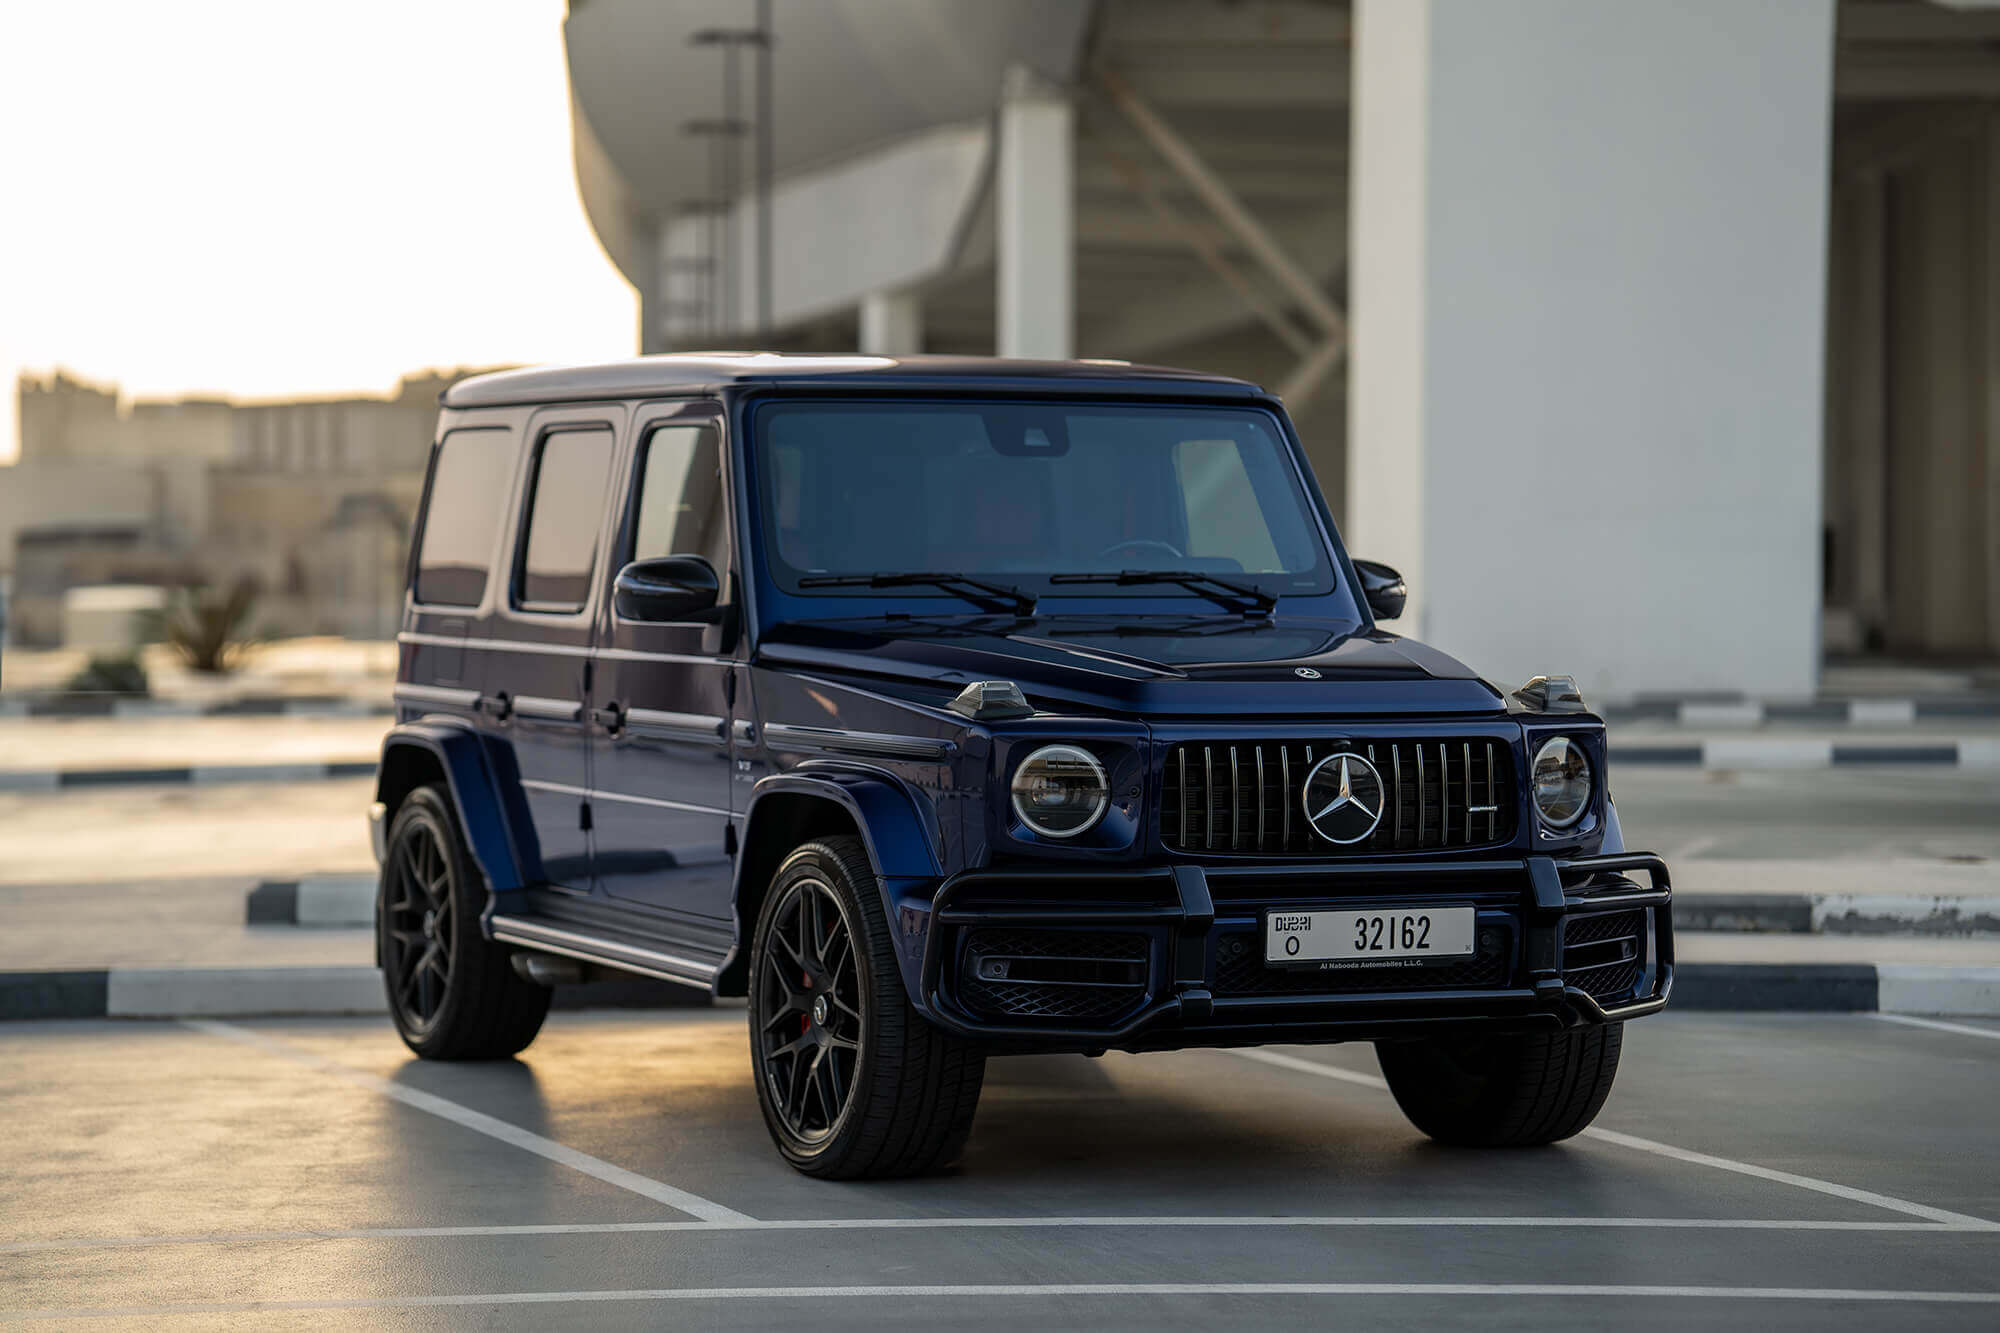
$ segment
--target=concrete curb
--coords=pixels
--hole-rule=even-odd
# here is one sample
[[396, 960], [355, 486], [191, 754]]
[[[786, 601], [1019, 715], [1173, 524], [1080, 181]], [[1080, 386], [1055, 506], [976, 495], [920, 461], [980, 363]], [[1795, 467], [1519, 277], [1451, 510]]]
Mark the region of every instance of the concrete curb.
[[[0, 972], [0, 1021], [105, 1018], [256, 1017], [384, 1013], [381, 975], [374, 967], [267, 968], [140, 968], [39, 972]], [[1874, 1012], [2000, 1018], [2000, 968], [1908, 964], [1811, 964], [1689, 963], [1678, 966], [1672, 1008], [1705, 1011]], [[556, 989], [557, 1009], [705, 1007], [710, 1001], [702, 991], [634, 978]]]
[[[2000, 898], [1906, 895], [1704, 893], [1681, 891], [1675, 895], [1675, 925], [1683, 931], [1718, 932], [1962, 937], [1977, 934], [2000, 934]], [[263, 882], [251, 890], [246, 899], [246, 924], [352, 928], [372, 926], [377, 879], [373, 874], [352, 874]]]
[[[1790, 770], [1879, 765], [1974, 769], [2000, 771], [2000, 738], [1914, 743], [1844, 744], [1822, 740], [1757, 737], [1712, 739], [1683, 745], [1613, 745], [1609, 756], [1614, 767], [1693, 767], [1709, 770]], [[374, 776], [374, 759], [337, 762], [43, 770], [0, 770], [0, 791], [34, 791], [131, 785], [293, 782]]]
[[301, 696], [254, 695], [219, 701], [175, 700], [93, 693], [56, 693], [44, 695], [11, 696], [0, 700], [0, 717], [138, 717], [281, 716], [331, 717], [394, 716], [394, 704], [373, 699], [331, 695]]
[[2000, 695], [1936, 698], [1868, 698], [1773, 702], [1721, 699], [1657, 699], [1607, 706], [1600, 714], [1611, 723], [1648, 722], [1694, 728], [1756, 727], [1772, 723], [1865, 728], [1907, 726], [1919, 720], [2000, 720]]
[[1654, 766], [1682, 766], [1713, 770], [1789, 770], [1888, 765], [2000, 770], [2000, 738], [1849, 743], [1810, 738], [1759, 736], [1716, 738], [1682, 744], [1612, 744], [1608, 757], [1613, 767]]
[[1855, 935], [1909, 935], [1959, 937], [2000, 933], [2000, 898], [1908, 895], [1706, 893], [1679, 891], [1674, 896], [1674, 923], [1678, 930], [1708, 932], [1800, 933]]
[[0, 770], [0, 791], [35, 791], [139, 785], [213, 785], [239, 783], [278, 783], [375, 776], [377, 761], [366, 760], [280, 764], [207, 765], [139, 768], [113, 768], [58, 770]]
[[[382, 974], [372, 966], [343, 967], [191, 968], [120, 968], [41, 972], [0, 972], [0, 1021], [59, 1019], [227, 1017], [238, 1018], [386, 1014]], [[635, 977], [557, 988], [552, 1007], [558, 1009], [707, 1007], [711, 1002], [704, 991]]]
[[289, 925], [305, 927], [368, 927], [374, 925], [374, 906], [377, 883], [375, 875], [355, 875], [314, 877], [283, 881], [264, 881], [251, 890], [246, 899], [246, 925]]

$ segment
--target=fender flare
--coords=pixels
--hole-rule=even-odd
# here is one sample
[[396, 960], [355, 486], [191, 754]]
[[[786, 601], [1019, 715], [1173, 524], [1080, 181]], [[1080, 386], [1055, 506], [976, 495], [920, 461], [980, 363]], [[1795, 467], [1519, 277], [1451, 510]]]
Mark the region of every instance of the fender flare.
[[521, 848], [515, 842], [514, 827], [532, 828], [532, 824], [516, 824], [526, 811], [510, 811], [492, 757], [478, 732], [468, 725], [433, 718], [397, 724], [384, 737], [377, 779], [377, 799], [386, 803], [392, 792], [392, 777], [398, 770], [397, 751], [418, 750], [430, 756], [441, 770], [469, 851], [489, 890], [489, 914], [495, 896], [520, 890], [532, 880], [525, 873]]
[[[877, 881], [907, 983], [913, 986], [921, 963], [922, 934], [912, 937], [898, 925], [904, 905], [928, 907], [930, 895], [942, 877], [941, 834], [919, 797], [892, 773], [862, 764], [818, 763], [766, 777], [755, 783], [745, 812], [741, 847], [753, 847], [759, 807], [776, 795], [805, 795], [837, 805], [852, 820]], [[720, 975], [732, 976], [746, 967], [756, 907], [745, 913], [746, 895], [760, 895], [763, 885], [745, 883], [751, 856], [738, 855], [730, 907], [736, 923], [736, 944]]]

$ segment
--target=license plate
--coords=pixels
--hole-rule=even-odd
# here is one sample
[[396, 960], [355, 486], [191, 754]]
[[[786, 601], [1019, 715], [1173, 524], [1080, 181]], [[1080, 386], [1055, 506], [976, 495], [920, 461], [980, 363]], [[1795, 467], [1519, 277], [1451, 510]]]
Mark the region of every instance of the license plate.
[[1330, 970], [1381, 965], [1414, 966], [1428, 959], [1468, 956], [1474, 952], [1475, 909], [1467, 906], [1364, 910], [1271, 912], [1266, 915], [1266, 964], [1275, 967], [1309, 967]]

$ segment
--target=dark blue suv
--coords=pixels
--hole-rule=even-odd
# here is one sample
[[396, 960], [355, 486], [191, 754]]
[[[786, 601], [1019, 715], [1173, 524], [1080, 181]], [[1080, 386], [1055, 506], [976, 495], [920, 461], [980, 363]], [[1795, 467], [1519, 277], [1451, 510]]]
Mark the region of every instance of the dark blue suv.
[[1381, 629], [1405, 600], [1395, 571], [1347, 557], [1280, 403], [1243, 381], [1125, 364], [691, 354], [480, 376], [447, 392], [412, 554], [396, 699], [373, 812], [381, 870], [378, 951], [397, 1030], [426, 1059], [506, 1058], [534, 1039], [556, 985], [629, 972], [747, 998], [754, 1082], [773, 1140], [799, 1170], [831, 1178], [912, 1174], [950, 1161], [968, 1137], [988, 1055], [1371, 1040], [1402, 1109], [1434, 1139], [1480, 1145], [1547, 1144], [1589, 1124], [1612, 1085], [1624, 1021], [1662, 1008], [1672, 981], [1671, 891], [1660, 860], [1625, 850], [1605, 782], [1605, 729], [1561, 676], [1504, 693], [1446, 655]]

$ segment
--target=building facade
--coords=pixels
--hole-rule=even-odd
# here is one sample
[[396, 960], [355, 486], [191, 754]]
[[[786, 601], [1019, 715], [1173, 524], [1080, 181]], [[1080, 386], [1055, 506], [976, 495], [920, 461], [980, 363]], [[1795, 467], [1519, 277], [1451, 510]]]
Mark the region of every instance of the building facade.
[[26, 645], [59, 643], [62, 597], [73, 587], [107, 583], [226, 584], [249, 576], [261, 590], [253, 628], [274, 633], [390, 638], [398, 621], [410, 519], [419, 498], [440, 392], [464, 372], [407, 376], [390, 396], [264, 402], [127, 400], [113, 386], [95, 385], [60, 373], [22, 377], [18, 387], [20, 455], [14, 466], [0, 469], [0, 571], [11, 573], [10, 637]]
[[[928, 0], [924, 5], [704, 0], [665, 12], [643, 0], [572, 0], [566, 26], [578, 184], [600, 239], [642, 297], [641, 349], [745, 346], [1138, 358], [1246, 375], [1287, 398], [1351, 549], [1400, 566], [1412, 581], [1411, 631], [1507, 679], [1564, 671], [1605, 696], [1722, 691], [1781, 697], [1812, 694], [1829, 653], [1956, 661], [2000, 658], [2000, 5], [1978, 0], [1137, 0]], [[768, 195], [751, 169], [760, 127], [773, 141]], [[767, 48], [771, 74], [765, 127], [753, 75]]]

